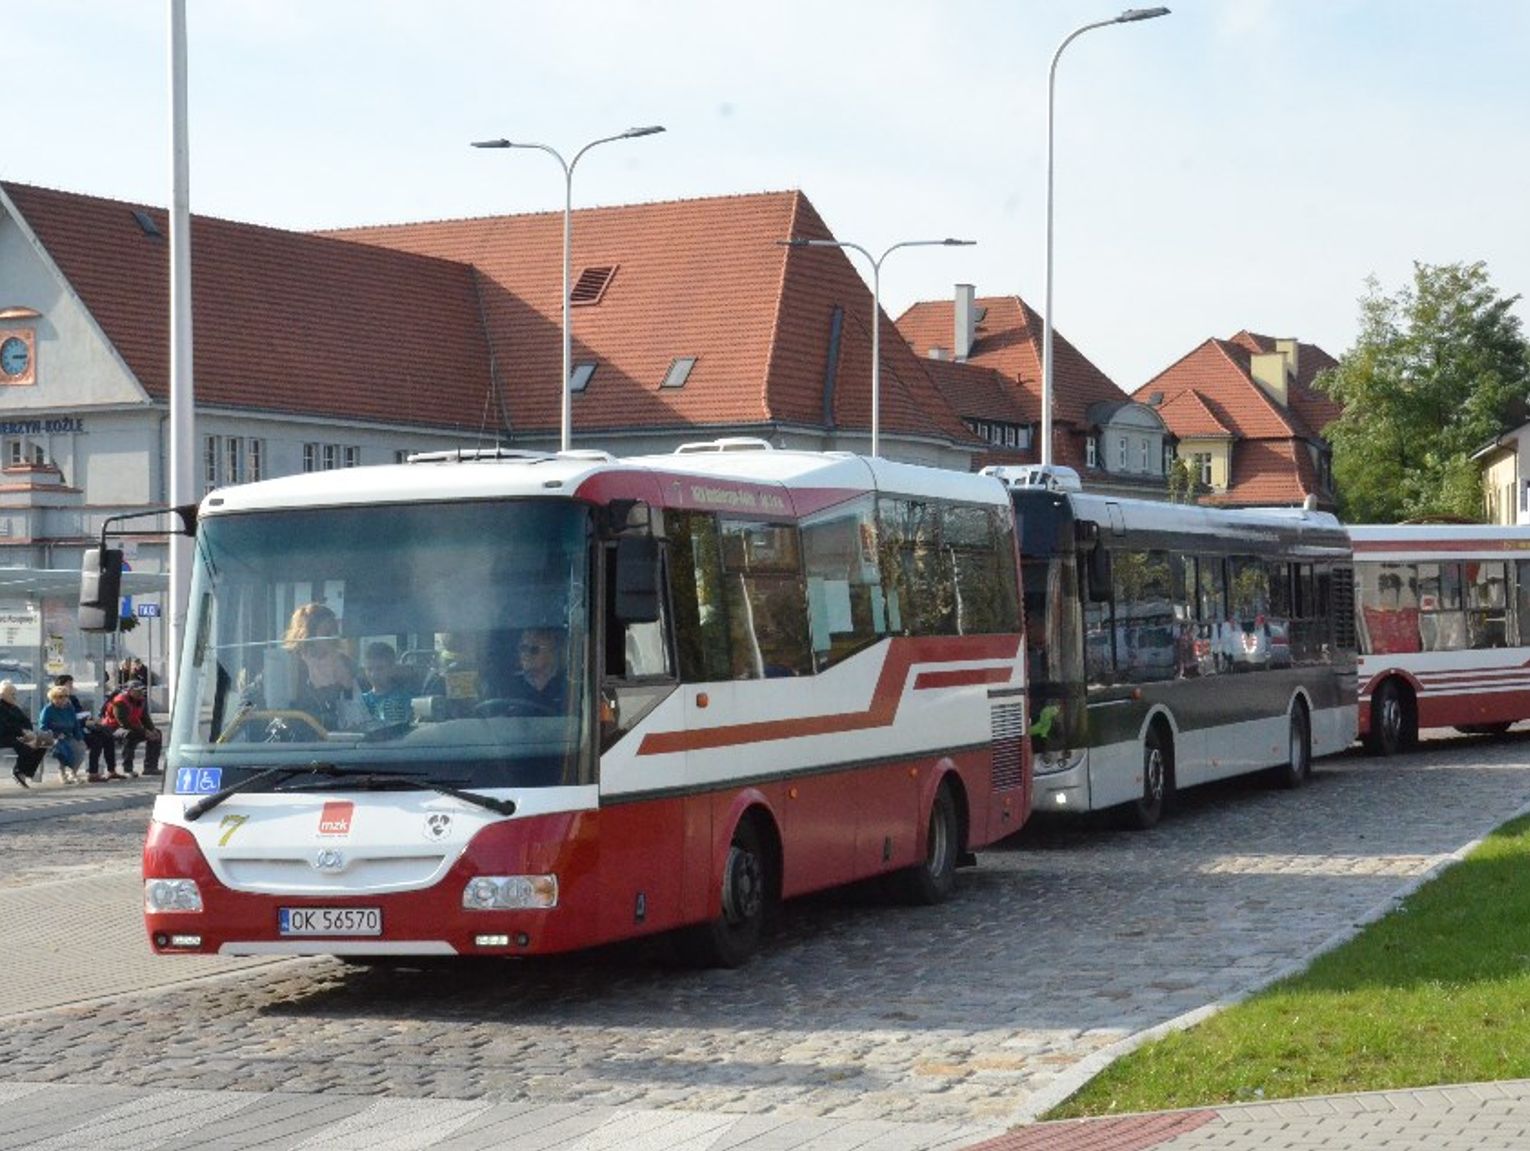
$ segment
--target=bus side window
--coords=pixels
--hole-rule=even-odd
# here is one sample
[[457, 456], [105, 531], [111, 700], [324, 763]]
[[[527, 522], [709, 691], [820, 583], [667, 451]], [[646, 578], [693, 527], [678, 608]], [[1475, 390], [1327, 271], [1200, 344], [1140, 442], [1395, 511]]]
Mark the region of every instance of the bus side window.
[[728, 629], [722, 584], [720, 547], [715, 516], [702, 512], [669, 512], [666, 517], [670, 538], [670, 578], [673, 591], [674, 621], [680, 676], [686, 682], [706, 682], [731, 678]]
[[811, 643], [815, 668], [821, 671], [880, 639], [889, 629], [876, 549], [876, 528], [869, 496], [847, 506], [837, 507], [804, 523], [800, 532], [807, 586]]
[[1516, 608], [1515, 641], [1518, 645], [1530, 644], [1530, 560], [1518, 560], [1515, 564], [1515, 604]]

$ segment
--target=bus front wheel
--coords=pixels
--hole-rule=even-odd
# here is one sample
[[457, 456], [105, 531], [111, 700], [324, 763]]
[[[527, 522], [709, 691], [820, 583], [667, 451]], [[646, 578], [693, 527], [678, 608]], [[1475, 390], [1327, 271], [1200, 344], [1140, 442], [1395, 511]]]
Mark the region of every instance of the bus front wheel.
[[733, 968], [741, 966], [755, 954], [762, 939], [773, 892], [771, 860], [755, 822], [746, 816], [736, 827], [723, 868], [721, 883], [721, 913], [717, 918], [684, 931], [678, 941], [682, 956], [699, 966]]
[[1158, 724], [1149, 729], [1143, 743], [1143, 785], [1141, 797], [1125, 806], [1122, 812], [1123, 821], [1127, 827], [1138, 830], [1147, 830], [1155, 827], [1162, 818], [1173, 784], [1172, 741]]

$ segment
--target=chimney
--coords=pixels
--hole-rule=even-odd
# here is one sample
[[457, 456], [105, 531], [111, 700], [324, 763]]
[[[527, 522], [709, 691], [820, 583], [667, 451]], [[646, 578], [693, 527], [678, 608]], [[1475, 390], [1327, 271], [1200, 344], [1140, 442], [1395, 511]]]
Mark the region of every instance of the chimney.
[[955, 284], [955, 290], [953, 358], [960, 362], [966, 361], [969, 357], [975, 338], [976, 315], [975, 294], [975, 286], [970, 284]]
[[1299, 341], [1294, 338], [1278, 338], [1274, 341], [1276, 350], [1286, 357], [1286, 366], [1288, 377], [1294, 381], [1298, 376], [1299, 366]]
[[1286, 407], [1288, 403], [1287, 380], [1287, 356], [1280, 351], [1265, 353], [1251, 353], [1250, 358], [1250, 373], [1255, 382], [1281, 406]]

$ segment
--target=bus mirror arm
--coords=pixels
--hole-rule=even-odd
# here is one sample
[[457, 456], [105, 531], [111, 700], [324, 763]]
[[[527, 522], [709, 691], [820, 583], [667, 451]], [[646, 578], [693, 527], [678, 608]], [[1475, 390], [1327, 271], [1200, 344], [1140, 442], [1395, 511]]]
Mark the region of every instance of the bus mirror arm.
[[[108, 546], [108, 536], [162, 536], [166, 534], [195, 535], [198, 505], [190, 504], [169, 508], [160, 508], [108, 517], [102, 522], [99, 547], [85, 550], [82, 564], [78, 620], [78, 626], [82, 632], [109, 632], [117, 629], [124, 559], [123, 550]], [[122, 529], [113, 527], [123, 521], [172, 515], [180, 521], [180, 531]]]

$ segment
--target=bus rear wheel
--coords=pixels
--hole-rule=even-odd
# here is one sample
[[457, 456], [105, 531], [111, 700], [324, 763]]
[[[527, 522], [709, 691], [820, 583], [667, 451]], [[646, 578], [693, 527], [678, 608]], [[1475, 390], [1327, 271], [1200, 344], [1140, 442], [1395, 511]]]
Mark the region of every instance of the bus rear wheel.
[[746, 963], [759, 948], [773, 897], [772, 862], [764, 847], [760, 832], [752, 819], [745, 817], [736, 827], [723, 868], [721, 883], [721, 913], [717, 918], [684, 931], [677, 940], [681, 954], [697, 966], [736, 968]]
[[906, 902], [918, 905], [932, 905], [945, 901], [953, 891], [958, 860], [962, 849], [960, 820], [955, 799], [949, 786], [942, 785], [937, 792], [930, 811], [924, 861], [905, 869], [898, 875], [899, 893]]
[[1147, 733], [1143, 746], [1143, 788], [1141, 797], [1125, 805], [1122, 811], [1122, 821], [1129, 829], [1149, 830], [1161, 821], [1173, 786], [1172, 741], [1156, 723]]
[[1371, 700], [1370, 730], [1366, 740], [1367, 751], [1383, 756], [1393, 756], [1412, 747], [1417, 743], [1417, 722], [1411, 701], [1396, 679], [1388, 679], [1379, 686]]
[[1311, 733], [1310, 719], [1305, 704], [1299, 700], [1293, 706], [1290, 716], [1288, 740], [1288, 759], [1286, 763], [1275, 768], [1274, 775], [1277, 786], [1288, 789], [1300, 788], [1310, 777], [1312, 768]]

